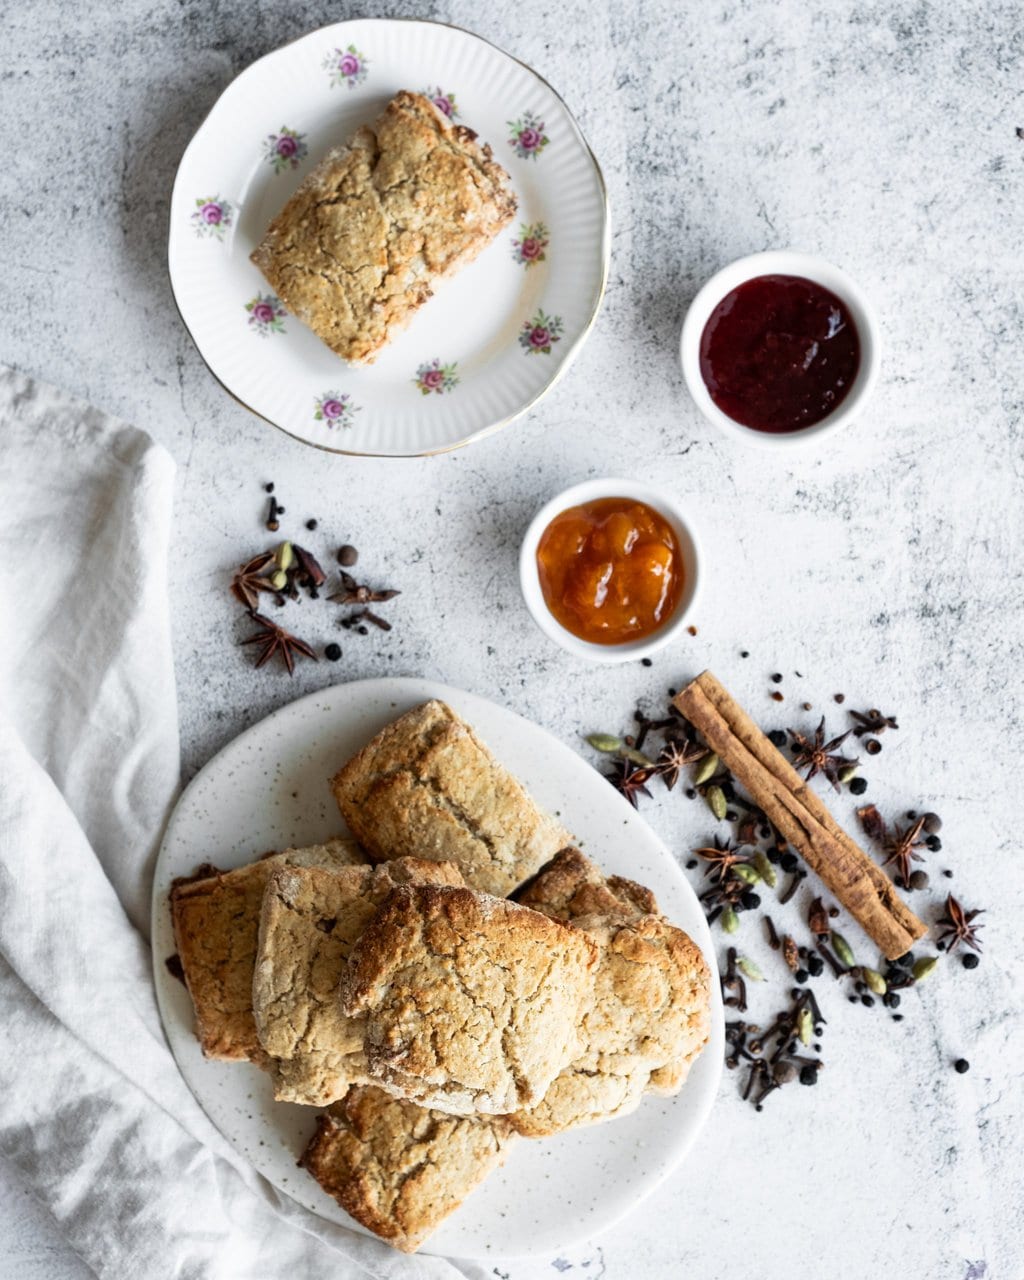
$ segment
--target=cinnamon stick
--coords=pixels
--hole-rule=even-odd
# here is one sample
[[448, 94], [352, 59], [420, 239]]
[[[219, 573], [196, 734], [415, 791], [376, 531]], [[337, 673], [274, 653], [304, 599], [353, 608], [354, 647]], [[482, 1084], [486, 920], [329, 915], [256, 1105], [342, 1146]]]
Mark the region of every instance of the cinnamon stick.
[[837, 824], [821, 800], [710, 672], [706, 670], [677, 695], [673, 704], [691, 722], [754, 801], [889, 959], [900, 957], [926, 932], [926, 927], [900, 899], [890, 879]]

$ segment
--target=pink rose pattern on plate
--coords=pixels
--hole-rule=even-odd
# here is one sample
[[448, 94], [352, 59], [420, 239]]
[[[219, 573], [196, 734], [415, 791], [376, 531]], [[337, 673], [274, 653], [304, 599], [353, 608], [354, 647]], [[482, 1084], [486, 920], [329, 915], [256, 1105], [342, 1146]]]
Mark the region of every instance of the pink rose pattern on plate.
[[196, 198], [195, 209], [190, 216], [197, 236], [201, 238], [213, 237], [223, 241], [225, 229], [232, 225], [233, 211], [232, 205], [226, 199], [216, 196], [212, 197]]
[[285, 333], [283, 319], [287, 314], [279, 298], [272, 294], [258, 294], [245, 305], [245, 309], [249, 315], [248, 324], [251, 330], [264, 337], [272, 333]]
[[326, 56], [322, 64], [324, 69], [329, 72], [331, 87], [342, 86], [352, 89], [365, 80], [367, 75], [368, 59], [351, 44], [345, 49], [336, 48]]
[[454, 93], [446, 93], [438, 86], [421, 90], [422, 95], [430, 99], [439, 110], [450, 119], [456, 119], [460, 117]]
[[354, 413], [359, 412], [359, 406], [354, 405], [349, 394], [329, 390], [315, 400], [314, 420], [324, 422], [329, 428], [352, 427]]
[[532, 112], [527, 111], [517, 120], [507, 122], [511, 135], [509, 142], [519, 157], [525, 159], [536, 159], [540, 153], [548, 144], [550, 140], [546, 134], [544, 121]]
[[542, 221], [535, 224], [521, 224], [519, 238], [513, 241], [513, 260], [527, 268], [535, 264], [546, 260], [546, 250], [549, 244], [548, 229]]
[[527, 354], [550, 354], [553, 344], [559, 342], [564, 323], [560, 316], [550, 316], [539, 309], [533, 317], [524, 322], [517, 341]]
[[459, 377], [456, 372], [457, 361], [442, 365], [438, 357], [431, 361], [425, 362], [418, 367], [413, 381], [423, 395], [440, 394], [451, 391], [459, 384]]
[[306, 135], [282, 126], [279, 133], [268, 135], [264, 143], [264, 154], [276, 173], [280, 174], [289, 168], [296, 169], [301, 161], [307, 154], [308, 149], [305, 140]]

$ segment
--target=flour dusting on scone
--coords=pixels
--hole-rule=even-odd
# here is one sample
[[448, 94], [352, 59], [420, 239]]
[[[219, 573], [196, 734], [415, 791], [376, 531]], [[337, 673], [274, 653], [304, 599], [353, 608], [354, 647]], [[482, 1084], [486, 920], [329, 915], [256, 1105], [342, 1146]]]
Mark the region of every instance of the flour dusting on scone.
[[591, 1001], [598, 947], [585, 932], [514, 903], [466, 889], [413, 886], [393, 890], [353, 951], [341, 994], [348, 1016], [366, 1015], [364, 1049], [370, 1074], [390, 1093], [452, 1114], [505, 1114], [540, 1101], [557, 1074], [580, 1053], [579, 1026], [582, 1012]]
[[513, 218], [517, 205], [507, 174], [470, 129], [454, 124], [425, 96], [402, 89], [372, 126], [360, 129], [347, 145], [333, 149], [312, 171], [273, 222], [251, 256], [287, 308], [335, 352], [350, 363], [366, 364], [433, 294], [433, 285], [474, 259]]

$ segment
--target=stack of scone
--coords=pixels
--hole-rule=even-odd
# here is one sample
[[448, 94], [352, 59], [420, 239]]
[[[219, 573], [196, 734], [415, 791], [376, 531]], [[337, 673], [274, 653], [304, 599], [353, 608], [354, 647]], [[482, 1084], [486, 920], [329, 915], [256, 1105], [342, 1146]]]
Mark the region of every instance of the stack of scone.
[[204, 1054], [212, 1058], [252, 1060], [273, 1075], [276, 1099], [326, 1108], [301, 1162], [350, 1215], [397, 1248], [413, 1252], [503, 1158], [516, 1136], [541, 1137], [630, 1113], [645, 1092], [676, 1093], [709, 1034], [709, 976], [702, 955], [688, 936], [663, 918], [650, 891], [626, 879], [603, 876], [557, 821], [543, 812], [448, 706], [433, 700], [390, 724], [333, 778], [332, 789], [353, 838], [275, 854], [223, 874], [207, 865], [171, 890], [174, 930]]

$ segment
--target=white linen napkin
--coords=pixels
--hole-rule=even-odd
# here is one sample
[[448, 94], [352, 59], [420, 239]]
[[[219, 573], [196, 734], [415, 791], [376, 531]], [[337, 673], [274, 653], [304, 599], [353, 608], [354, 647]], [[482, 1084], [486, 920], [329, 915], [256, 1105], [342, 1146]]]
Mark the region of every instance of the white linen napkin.
[[483, 1280], [491, 1269], [423, 1257], [409, 1258], [313, 1215], [274, 1190], [221, 1137], [192, 1098], [166, 1045], [156, 1007], [146, 930], [153, 856], [177, 786], [178, 740], [165, 579], [174, 470], [170, 456], [147, 436], [14, 371], [0, 368], [0, 561], [4, 566], [0, 637], [0, 986], [5, 1044], [0, 1059], [0, 1150], [59, 1221], [68, 1239], [98, 1276], [146, 1280], [164, 1276], [229, 1280], [373, 1276], [395, 1280]]

